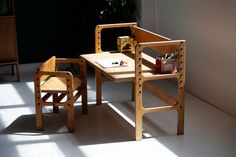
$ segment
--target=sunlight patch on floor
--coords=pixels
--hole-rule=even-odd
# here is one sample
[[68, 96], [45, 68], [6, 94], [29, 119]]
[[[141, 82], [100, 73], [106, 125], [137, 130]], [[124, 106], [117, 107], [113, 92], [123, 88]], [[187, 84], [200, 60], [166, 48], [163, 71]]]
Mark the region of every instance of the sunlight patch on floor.
[[[127, 114], [128, 113], [124, 113], [114, 105], [112, 103], [108, 103], [106, 104], [110, 107], [118, 114], [131, 125], [134, 127], [135, 130], [135, 121], [128, 117]], [[143, 135], [145, 138], [149, 138], [153, 136], [149, 133], [147, 132], [146, 131], [145, 133], [143, 129]]]
[[40, 156], [40, 154], [43, 154], [43, 157], [65, 157], [65, 156], [58, 146], [57, 146], [56, 142], [45, 142], [47, 143], [42, 142], [42, 143], [23, 144], [16, 145], [16, 148], [19, 154], [19, 157], [27, 157]]
[[110, 157], [112, 153], [112, 157], [130, 156], [141, 157], [146, 157], [144, 156], [151, 157], [157, 156], [166, 157], [179, 157], [171, 151], [166, 147], [158, 141], [155, 139], [151, 138], [149, 139], [145, 139], [141, 141], [121, 142], [115, 143], [101, 144], [93, 145], [81, 146], [79, 147], [85, 156], [92, 156], [96, 154], [96, 156]]
[[32, 90], [31, 91], [33, 94], [34, 92], [34, 82], [26, 82], [27, 87]]
[[32, 110], [30, 108], [26, 107], [22, 107], [18, 108], [3, 109], [0, 110], [0, 120], [3, 126], [3, 127], [7, 127], [8, 126], [13, 122], [19, 117], [23, 114], [25, 115], [30, 114], [32, 114]]
[[48, 140], [51, 138], [47, 135], [39, 135], [42, 133], [34, 133], [26, 132], [22, 132], [20, 133], [15, 134], [17, 135], [12, 134], [14, 135], [7, 135], [8, 139], [13, 142], [22, 142], [37, 141], [35, 142], [40, 141]]
[[134, 127], [135, 127], [135, 122], [132, 120], [121, 111], [111, 103], [107, 103], [108, 105], [109, 106], [118, 114], [123, 118], [131, 125]]
[[1, 90], [0, 91], [0, 97], [1, 107], [5, 106], [18, 105], [25, 104], [24, 100], [22, 98], [18, 93], [16, 89], [13, 85], [14, 84], [2, 84], [4, 85], [0, 85]]

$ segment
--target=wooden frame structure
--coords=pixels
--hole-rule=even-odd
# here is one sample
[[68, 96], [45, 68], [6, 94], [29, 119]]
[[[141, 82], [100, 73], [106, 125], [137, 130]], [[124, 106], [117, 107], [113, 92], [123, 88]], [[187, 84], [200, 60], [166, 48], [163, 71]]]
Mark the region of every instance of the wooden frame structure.
[[12, 75], [16, 75], [16, 81], [18, 82], [20, 81], [19, 66], [18, 48], [17, 43], [16, 23], [15, 14], [15, 0], [7, 0], [6, 2], [8, 5], [6, 13], [4, 15], [0, 15], [0, 60], [0, 66], [11, 66], [11, 71]]
[[[53, 106], [53, 112], [59, 112], [59, 106], [64, 106], [67, 110], [67, 123], [69, 132], [74, 132], [74, 104], [77, 99], [82, 95], [82, 112], [86, 115], [88, 111], [87, 106], [87, 80], [86, 63], [84, 60], [80, 59], [56, 58], [54, 55], [40, 66], [35, 74], [34, 84], [35, 86], [35, 98], [36, 120], [36, 130], [43, 130], [43, 117], [42, 108], [45, 106]], [[78, 63], [80, 66], [80, 77], [73, 76], [71, 72], [67, 71], [56, 71], [58, 63]], [[63, 99], [66, 98], [66, 100]]]
[[[132, 98], [135, 102], [135, 128], [136, 140], [142, 140], [142, 121], [144, 114], [152, 112], [164, 111], [169, 110], [176, 110], [178, 122], [177, 127], [177, 134], [181, 136], [184, 132], [184, 99], [185, 89], [184, 91], [185, 83], [185, 64], [186, 42], [185, 40], [172, 40], [160, 35], [149, 31], [144, 29], [137, 26], [137, 23], [120, 23], [116, 24], [109, 24], [97, 25], [95, 33], [95, 48], [96, 54], [89, 54], [81, 55], [86, 61], [96, 69], [96, 100], [98, 105], [101, 104], [102, 90], [102, 84], [107, 81], [121, 82], [126, 81], [133, 81]], [[104, 29], [122, 28], [125, 27], [130, 27], [132, 35], [135, 41], [135, 52], [118, 53], [106, 52], [102, 51], [101, 44], [102, 37], [100, 32]], [[169, 54], [173, 52], [177, 52], [177, 59], [178, 65], [176, 73], [166, 74], [158, 74], [155, 70], [155, 58], [146, 54], [145, 52], [145, 48], [150, 48], [159, 53], [164, 54]], [[173, 78], [178, 81], [178, 85], [177, 98], [174, 98], [164, 91], [154, 86], [147, 81], [163, 79], [169, 79]], [[109, 58], [115, 58], [117, 57], [126, 60], [128, 60], [129, 66], [127, 67], [108, 69], [103, 68], [95, 62], [96, 59]], [[169, 105], [166, 106], [145, 108], [143, 104], [142, 97], [143, 90], [144, 88], [158, 98]]]

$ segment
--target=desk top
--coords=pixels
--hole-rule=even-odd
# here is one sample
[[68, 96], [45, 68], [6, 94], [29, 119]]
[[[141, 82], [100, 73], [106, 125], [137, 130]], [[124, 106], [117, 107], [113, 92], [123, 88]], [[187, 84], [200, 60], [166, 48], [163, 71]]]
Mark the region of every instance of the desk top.
[[[134, 54], [132, 53], [117, 53], [103, 52], [101, 53], [85, 54], [81, 55], [81, 58], [85, 59], [89, 64], [97, 70], [99, 71], [112, 80], [116, 82], [131, 81], [133, 81], [135, 77], [135, 69]], [[104, 68], [95, 61], [99, 59], [119, 59], [124, 61], [127, 62], [127, 66], [114, 67], [108, 68]], [[155, 58], [149, 56], [144, 54], [142, 58], [146, 58], [145, 61], [149, 61], [144, 65], [143, 63], [142, 70], [143, 75], [147, 76], [149, 75], [150, 76], [156, 73], [154, 69], [155, 62]]]

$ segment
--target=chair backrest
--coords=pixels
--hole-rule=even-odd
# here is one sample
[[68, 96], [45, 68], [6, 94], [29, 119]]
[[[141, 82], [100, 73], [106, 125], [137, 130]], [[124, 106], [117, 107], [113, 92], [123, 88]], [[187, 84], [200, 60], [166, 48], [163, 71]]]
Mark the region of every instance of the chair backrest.
[[[56, 58], [57, 57], [53, 56], [50, 58], [41, 65], [38, 69], [38, 71], [45, 71], [52, 72], [56, 70]], [[40, 81], [42, 81], [48, 78], [48, 75], [42, 75], [40, 79]]]

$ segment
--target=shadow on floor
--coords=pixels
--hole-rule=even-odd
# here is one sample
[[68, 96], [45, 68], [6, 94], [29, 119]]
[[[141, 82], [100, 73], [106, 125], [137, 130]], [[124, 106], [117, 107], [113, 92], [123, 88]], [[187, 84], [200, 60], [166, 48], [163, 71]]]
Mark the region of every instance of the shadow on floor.
[[76, 117], [75, 124], [75, 133], [67, 133], [66, 118], [66, 111], [61, 108], [59, 113], [44, 113], [44, 130], [40, 132], [40, 131], [35, 130], [35, 114], [23, 115], [19, 117], [6, 128], [1, 131], [1, 134], [9, 134], [26, 135], [37, 136], [41, 135], [64, 134], [68, 134], [73, 137], [75, 141], [76, 141], [81, 145], [85, 145], [107, 143], [130, 141], [134, 140], [134, 128], [106, 104], [97, 106], [95, 105], [89, 105], [89, 114], [84, 116], [81, 112], [81, 106], [75, 106]]

